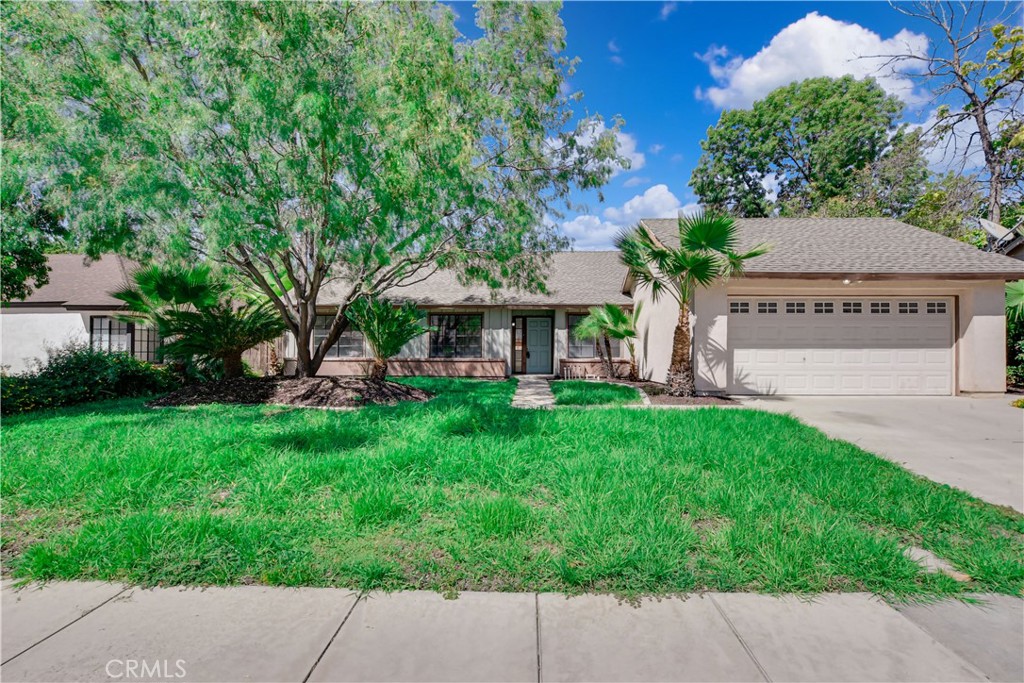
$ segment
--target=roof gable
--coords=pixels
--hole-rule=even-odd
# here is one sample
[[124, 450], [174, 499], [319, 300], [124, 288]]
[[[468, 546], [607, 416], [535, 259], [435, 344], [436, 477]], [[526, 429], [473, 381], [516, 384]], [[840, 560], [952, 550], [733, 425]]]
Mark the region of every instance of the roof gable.
[[24, 300], [11, 302], [13, 306], [57, 306], [83, 308], [120, 308], [124, 303], [112, 297], [110, 293], [120, 288], [129, 282], [131, 274], [138, 266], [135, 262], [116, 255], [106, 255], [94, 260], [80, 254], [54, 254], [47, 257], [47, 264], [50, 269], [48, 284], [36, 289]]

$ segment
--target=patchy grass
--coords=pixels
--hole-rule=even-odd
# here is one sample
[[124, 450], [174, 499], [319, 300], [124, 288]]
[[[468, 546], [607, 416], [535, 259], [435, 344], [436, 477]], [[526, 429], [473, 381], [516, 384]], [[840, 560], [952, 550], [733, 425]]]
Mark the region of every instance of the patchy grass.
[[557, 405], [587, 406], [602, 405], [619, 405], [640, 403], [640, 396], [634, 388], [623, 385], [600, 382], [577, 380], [558, 380], [550, 383]]
[[[17, 417], [3, 421], [0, 490], [6, 568], [20, 578], [120, 580], [139, 584], [263, 584], [466, 590], [602, 591], [624, 595], [663, 594], [700, 590], [784, 592], [854, 591], [931, 596], [968, 590], [1020, 593], [1024, 584], [1024, 517], [923, 478], [782, 415], [739, 409], [652, 411], [617, 408], [589, 410], [514, 410], [509, 407], [513, 383], [417, 379], [409, 382], [439, 395], [428, 403], [370, 407], [352, 413], [284, 408], [215, 405], [154, 410], [130, 399]], [[966, 587], [942, 575], [926, 574], [902, 555], [903, 543], [930, 549], [976, 579]]]
[[1024, 398], [1020, 398], [1012, 402], [1012, 406], [1017, 408], [1021, 408], [1024, 409]]

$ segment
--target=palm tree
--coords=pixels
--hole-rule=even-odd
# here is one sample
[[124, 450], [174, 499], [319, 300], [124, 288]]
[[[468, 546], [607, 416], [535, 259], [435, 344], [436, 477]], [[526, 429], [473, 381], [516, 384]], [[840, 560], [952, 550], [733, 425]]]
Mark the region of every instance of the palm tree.
[[208, 266], [192, 267], [170, 266], [152, 266], [138, 270], [132, 275], [133, 283], [113, 293], [114, 297], [124, 302], [127, 310], [120, 318], [152, 327], [164, 342], [159, 351], [161, 356], [188, 363], [195, 359], [201, 362], [221, 364], [225, 379], [243, 375], [242, 353], [263, 342], [275, 339], [285, 331], [284, 323], [266, 299], [255, 299], [236, 307], [231, 298], [231, 286], [225, 279], [215, 276]]
[[385, 300], [377, 298], [362, 298], [352, 303], [346, 313], [351, 321], [361, 330], [374, 355], [374, 364], [369, 377], [373, 381], [383, 382], [386, 378], [388, 369], [388, 360], [399, 353], [402, 347], [411, 340], [429, 330], [418, 323], [423, 316], [411, 302], [398, 307]]
[[653, 300], [657, 301], [666, 293], [674, 299], [680, 308], [674, 333], [672, 353], [667, 377], [668, 393], [675, 396], [692, 396], [696, 395], [691, 353], [690, 310], [694, 293], [698, 287], [708, 287], [730, 276], [742, 274], [746, 261], [766, 253], [768, 249], [764, 244], [745, 252], [737, 252], [737, 227], [732, 217], [702, 211], [692, 216], [679, 216], [679, 247], [663, 245], [645, 228], [639, 225], [618, 235], [615, 242], [622, 260], [640, 287], [649, 289]]
[[579, 321], [575, 326], [572, 333], [577, 339], [594, 341], [596, 353], [605, 369], [606, 376], [613, 379], [615, 374], [609, 338], [606, 330], [600, 318], [593, 313], [593, 308], [590, 313]]
[[1011, 322], [1024, 321], [1024, 280], [1007, 282], [1005, 286], [1006, 298], [1006, 309], [1007, 317]]
[[589, 315], [578, 324], [586, 330], [592, 328], [599, 331], [599, 336], [604, 341], [609, 361], [607, 367], [610, 378], [614, 376], [614, 370], [609, 339], [615, 339], [625, 344], [630, 356], [629, 381], [638, 381], [639, 375], [635, 355], [635, 341], [638, 335], [638, 319], [643, 304], [638, 304], [631, 312], [617, 305], [611, 303], [607, 303], [602, 306], [589, 308]]

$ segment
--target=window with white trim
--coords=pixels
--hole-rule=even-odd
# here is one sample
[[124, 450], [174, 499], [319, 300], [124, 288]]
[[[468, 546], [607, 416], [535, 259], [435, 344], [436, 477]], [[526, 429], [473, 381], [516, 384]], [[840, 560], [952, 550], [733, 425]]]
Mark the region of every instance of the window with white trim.
[[918, 306], [917, 302], [899, 302], [898, 306], [898, 310], [900, 314], [914, 314], [918, 313]]
[[862, 302], [855, 302], [845, 301], [842, 305], [842, 312], [846, 314], [858, 314], [862, 313]]
[[[325, 358], [365, 358], [371, 355], [365, 341], [363, 333], [357, 329], [353, 323], [349, 322], [348, 326], [338, 339], [327, 351]], [[313, 339], [314, 349], [327, 337], [334, 315], [318, 315], [315, 321]]]
[[946, 302], [927, 302], [926, 309], [927, 314], [946, 314]]
[[870, 302], [870, 314], [886, 314], [890, 313], [890, 304], [887, 302]]
[[806, 312], [805, 303], [803, 302], [786, 302], [786, 314], [802, 314]]
[[758, 302], [757, 308], [758, 314], [774, 314], [778, 312], [777, 306], [777, 302]]
[[92, 349], [108, 352], [120, 352], [129, 353], [138, 359], [150, 362], [157, 362], [160, 342], [154, 329], [143, 324], [122, 320], [109, 316], [90, 316], [90, 345]]
[[834, 306], [833, 302], [814, 302], [814, 314], [829, 314], [834, 313]]
[[[569, 330], [569, 341], [568, 356], [571, 358], [581, 358], [590, 359], [598, 357], [596, 351], [594, 339], [584, 338], [578, 338], [576, 335], [576, 329], [579, 324], [588, 314], [568, 314], [567, 318], [567, 322]], [[613, 358], [619, 358], [620, 354], [619, 340], [615, 339], [609, 339]]]
[[730, 303], [730, 313], [749, 313], [749, 302], [741, 301], [734, 301]]

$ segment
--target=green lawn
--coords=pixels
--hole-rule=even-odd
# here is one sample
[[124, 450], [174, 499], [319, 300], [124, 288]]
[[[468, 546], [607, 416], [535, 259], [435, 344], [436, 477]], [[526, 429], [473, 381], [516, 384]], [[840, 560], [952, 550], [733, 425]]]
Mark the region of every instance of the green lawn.
[[636, 404], [640, 403], [640, 396], [634, 388], [618, 384], [577, 380], [559, 380], [550, 383], [557, 405], [587, 406], [600, 405], [613, 405]]
[[354, 412], [229, 406], [151, 410], [132, 399], [7, 419], [3, 422], [0, 484], [5, 564], [18, 578], [114, 579], [145, 584], [216, 584], [249, 583], [458, 590], [606, 591], [632, 596], [700, 590], [801, 592], [865, 590], [896, 595], [953, 593], [966, 589], [947, 577], [923, 573], [900, 553], [900, 542], [922, 545], [976, 578], [969, 590], [1020, 593], [1024, 584], [1024, 518], [908, 473], [845, 442], [835, 441], [787, 416], [747, 410], [516, 410], [508, 407], [514, 384], [426, 379], [413, 382], [440, 393], [431, 403], [369, 408]]

